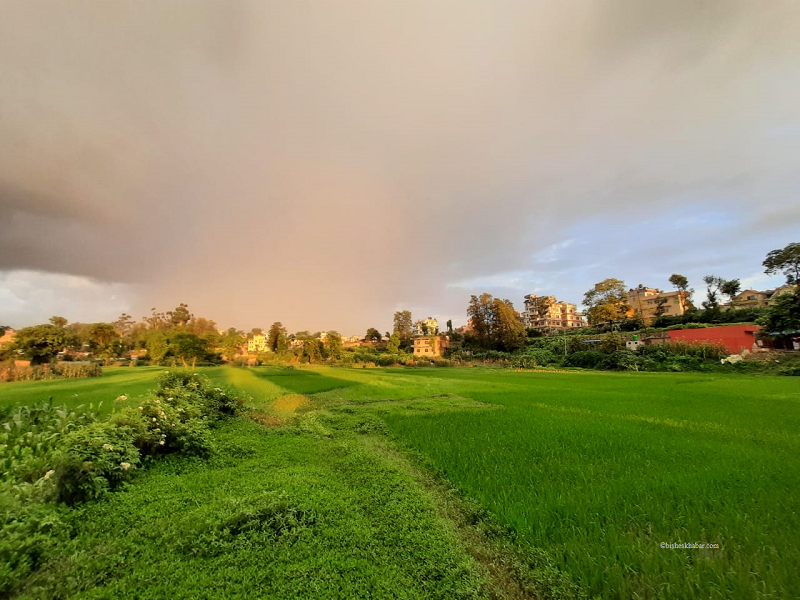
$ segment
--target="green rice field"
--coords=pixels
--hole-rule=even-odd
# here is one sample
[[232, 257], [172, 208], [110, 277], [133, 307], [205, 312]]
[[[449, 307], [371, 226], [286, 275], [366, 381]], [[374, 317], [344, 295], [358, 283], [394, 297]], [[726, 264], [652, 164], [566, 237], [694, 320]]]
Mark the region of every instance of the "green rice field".
[[[424, 369], [252, 368], [199, 368], [215, 381], [247, 392], [252, 410], [278, 415], [286, 424], [280, 427], [229, 426], [221, 435], [220, 455], [208, 466], [156, 468], [112, 500], [87, 507], [83, 527], [87, 542], [80, 551], [102, 563], [107, 548], [122, 545], [131, 558], [122, 575], [88, 597], [140, 592], [145, 581], [159, 582], [151, 596], [179, 594], [181, 581], [195, 581], [197, 592], [214, 585], [201, 569], [223, 569], [238, 597], [309, 597], [310, 589], [292, 577], [300, 573], [316, 586], [313, 597], [393, 597], [401, 585], [404, 597], [470, 597], [709, 598], [792, 598], [800, 588], [800, 380], [789, 377], [689, 374], [516, 371], [481, 368]], [[518, 556], [544, 556], [578, 591], [554, 593], [547, 585], [527, 594], [493, 591], [478, 554], [465, 551], [431, 495], [416, 480], [393, 469], [376, 448], [390, 448], [482, 510], [498, 525]], [[197, 532], [194, 518], [211, 519], [215, 509], [286, 488], [319, 517], [310, 538], [299, 538], [296, 556], [287, 548], [252, 543], [206, 557], [186, 549]], [[53, 396], [56, 402], [103, 402], [111, 411], [116, 396], [125, 393], [131, 401], [151, 387], [161, 368], [107, 369], [101, 379], [0, 384], [0, 405]], [[153, 533], [135, 549], [118, 534], [137, 531], [137, 518], [157, 528], [150, 493], [158, 497], [161, 518], [177, 519], [166, 540]], [[445, 557], [446, 584], [416, 578], [439, 577], [429, 569], [436, 556]], [[64, 582], [98, 576], [66, 561]], [[111, 514], [118, 508], [131, 518], [118, 532]], [[372, 546], [387, 575], [363, 558]], [[397, 528], [400, 553], [392, 558], [391, 532]], [[260, 592], [248, 596], [246, 581], [258, 582]], [[186, 551], [167, 554], [159, 550], [172, 544]], [[275, 577], [260, 576], [256, 565], [267, 566]], [[671, 544], [704, 544], [703, 548], [664, 547]], [[422, 529], [412, 524], [417, 517], [425, 521]], [[351, 537], [357, 525], [361, 543]]]

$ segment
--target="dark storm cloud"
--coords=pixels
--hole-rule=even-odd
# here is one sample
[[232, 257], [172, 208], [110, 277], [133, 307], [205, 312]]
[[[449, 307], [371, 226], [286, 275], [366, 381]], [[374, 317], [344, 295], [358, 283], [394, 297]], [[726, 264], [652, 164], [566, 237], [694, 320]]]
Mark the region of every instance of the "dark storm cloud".
[[[654, 285], [684, 265], [727, 256], [730, 272], [757, 272], [764, 251], [791, 241], [774, 230], [798, 223], [800, 124], [795, 101], [800, 91], [800, 9], [796, 3], [710, 2], [350, 2], [4, 3], [0, 8], [0, 172], [0, 269], [68, 274], [90, 282], [79, 301], [110, 319], [119, 305], [109, 295], [128, 294], [134, 314], [183, 302], [224, 324], [253, 327], [281, 319], [292, 328], [386, 329], [396, 308], [461, 319], [468, 295], [490, 288], [519, 302], [527, 291], [551, 292], [575, 301], [600, 277], [614, 276]], [[682, 228], [672, 217], [717, 214], [715, 220]], [[669, 229], [682, 229], [670, 268]], [[22, 307], [27, 289], [15, 278], [13, 297]], [[733, 231], [742, 241], [733, 252], [713, 249], [730, 243]], [[39, 278], [37, 286], [57, 285], [58, 279]]]

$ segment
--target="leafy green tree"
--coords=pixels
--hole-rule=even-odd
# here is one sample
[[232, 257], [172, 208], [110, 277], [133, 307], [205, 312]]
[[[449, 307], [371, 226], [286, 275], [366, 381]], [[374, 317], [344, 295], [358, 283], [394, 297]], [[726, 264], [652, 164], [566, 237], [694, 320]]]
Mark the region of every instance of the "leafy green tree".
[[765, 268], [765, 274], [772, 275], [780, 271], [786, 276], [786, 281], [787, 285], [800, 284], [800, 243], [791, 243], [781, 249], [777, 249], [769, 252], [762, 264]]
[[398, 353], [400, 348], [401, 339], [398, 333], [393, 333], [389, 338], [388, 349], [387, 347], [389, 353], [394, 354]]
[[285, 351], [288, 347], [287, 331], [281, 322], [274, 322], [269, 329], [268, 338], [268, 346], [272, 351], [277, 353]]
[[330, 358], [337, 359], [341, 357], [344, 348], [341, 335], [335, 331], [328, 331], [324, 344], [324, 348], [326, 353]]
[[63, 327], [58, 327], [52, 324], [45, 324], [24, 328], [17, 331], [12, 347], [13, 351], [21, 351], [22, 356], [30, 360], [32, 364], [40, 364], [48, 362], [57, 356], [60, 351], [64, 349], [67, 341], [67, 334]]
[[148, 329], [144, 336], [145, 342], [145, 346], [148, 356], [152, 362], [158, 364], [162, 362], [169, 352], [169, 341], [165, 333], [159, 329]]
[[702, 278], [706, 286], [707, 299], [702, 304], [705, 309], [712, 312], [719, 312], [719, 296], [721, 292], [721, 288], [725, 281], [723, 278], [713, 275], [708, 275]]
[[446, 325], [448, 335], [453, 333], [453, 329], [452, 320], [447, 320]]
[[741, 284], [739, 279], [734, 279], [730, 280], [726, 280], [721, 284], [719, 289], [720, 293], [728, 297], [730, 304], [731, 308], [734, 308], [734, 298], [740, 293], [741, 289]]
[[167, 316], [170, 326], [175, 327], [185, 327], [192, 320], [193, 316], [188, 309], [188, 305], [184, 303], [180, 303], [174, 310], [167, 312]]
[[658, 318], [664, 315], [666, 311], [666, 306], [669, 302], [668, 298], [661, 297], [656, 300], [655, 317]]
[[[781, 294], [777, 297], [772, 305], [768, 307], [766, 314], [757, 321], [764, 329], [768, 333], [772, 333], [793, 332], [800, 330], [800, 288], [792, 293]], [[791, 333], [785, 335], [796, 335]]]
[[50, 323], [56, 327], [63, 328], [67, 325], [68, 321], [66, 318], [59, 316], [52, 316], [49, 320]]
[[90, 326], [88, 333], [91, 350], [99, 356], [109, 357], [113, 354], [112, 350], [117, 349], [112, 346], [113, 342], [119, 340], [119, 335], [113, 325], [109, 323], [95, 323]]
[[585, 293], [583, 304], [588, 307], [587, 316], [590, 325], [597, 325], [607, 323], [621, 322], [630, 308], [626, 287], [623, 281], [613, 278], [608, 278], [598, 283], [590, 290]]
[[194, 369], [197, 359], [204, 357], [208, 350], [208, 346], [207, 341], [195, 334], [188, 332], [181, 332], [174, 335], [169, 341], [169, 348], [173, 355], [181, 360], [185, 368], [188, 368], [188, 361], [192, 360], [192, 367]]
[[212, 333], [218, 333], [218, 328], [215, 321], [201, 317], [197, 317], [193, 316], [186, 326], [188, 331], [197, 335], [201, 336]]
[[221, 338], [220, 343], [222, 350], [222, 354], [226, 361], [232, 362], [239, 353], [242, 346], [246, 343], [246, 339], [243, 333], [235, 328], [229, 328]]
[[393, 326], [393, 333], [397, 333], [400, 337], [402, 342], [407, 342], [411, 340], [413, 336], [413, 324], [411, 312], [407, 310], [402, 311], [398, 311], [394, 313]]
[[382, 339], [381, 333], [375, 328], [370, 327], [367, 331], [364, 340], [369, 341], [380, 342]]
[[467, 314], [472, 324], [475, 342], [482, 348], [512, 351], [522, 346], [526, 337], [526, 331], [524, 325], [510, 301], [494, 298], [491, 294], [485, 293], [480, 296], [472, 295], [467, 310]]
[[680, 274], [672, 274], [669, 279], [669, 282], [680, 292], [679, 299], [681, 304], [682, 312], [685, 312], [691, 305], [691, 297], [695, 291], [689, 287], [689, 283], [687, 278]]

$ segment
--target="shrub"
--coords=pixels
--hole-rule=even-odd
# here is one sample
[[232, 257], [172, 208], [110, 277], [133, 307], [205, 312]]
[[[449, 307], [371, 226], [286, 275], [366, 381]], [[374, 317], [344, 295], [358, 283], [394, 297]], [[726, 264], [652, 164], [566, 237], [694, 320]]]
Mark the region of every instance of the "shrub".
[[63, 438], [59, 451], [55, 457], [54, 470], [58, 501], [71, 504], [99, 498], [108, 491], [116, 488], [131, 477], [136, 468], [140, 466], [139, 451], [133, 443], [131, 430], [125, 427], [121, 427], [110, 421], [97, 421], [71, 432]]
[[591, 350], [581, 350], [568, 355], [565, 359], [563, 365], [568, 366], [594, 369], [604, 360], [605, 356], [602, 352]]
[[53, 365], [53, 371], [57, 376], [65, 378], [98, 377], [102, 376], [102, 368], [99, 364], [90, 362], [60, 362]]
[[520, 356], [524, 366], [544, 366], [558, 363], [561, 359], [552, 350], [541, 348], [534, 348], [528, 347]]

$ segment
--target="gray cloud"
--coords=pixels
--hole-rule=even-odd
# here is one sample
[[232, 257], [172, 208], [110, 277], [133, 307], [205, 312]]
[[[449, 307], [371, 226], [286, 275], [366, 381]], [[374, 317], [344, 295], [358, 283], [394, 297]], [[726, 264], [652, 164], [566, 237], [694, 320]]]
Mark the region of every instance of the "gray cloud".
[[[757, 273], [765, 251], [789, 242], [788, 225], [797, 225], [800, 71], [800, 8], [796, 3], [708, 2], [419, 2], [210, 2], [143, 4], [135, 2], [5, 2], [0, 9], [0, 269], [62, 273], [114, 284], [133, 284], [130, 300], [134, 314], [187, 301], [194, 311], [235, 326], [263, 325], [280, 318], [292, 328], [386, 329], [396, 307], [461, 319], [468, 295], [492, 288], [520, 303], [523, 289], [543, 288], [575, 302], [598, 278], [613, 276], [658, 286], [672, 272], [725, 264], [731, 275]], [[677, 218], [713, 213], [709, 221], [686, 227]], [[113, 307], [98, 296], [94, 306], [105, 319]], [[34, 320], [47, 304], [27, 313]], [[509, 288], [505, 274], [518, 274]]]

